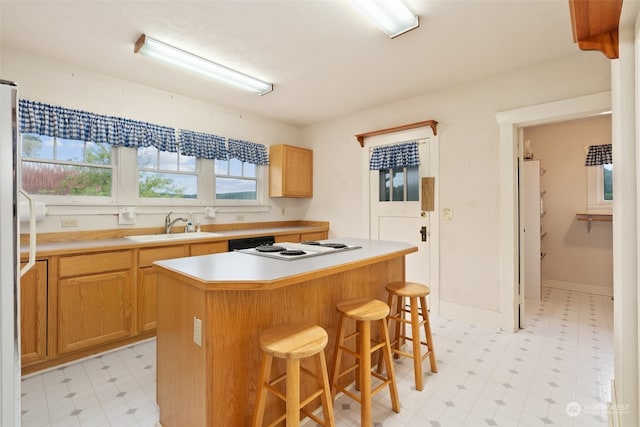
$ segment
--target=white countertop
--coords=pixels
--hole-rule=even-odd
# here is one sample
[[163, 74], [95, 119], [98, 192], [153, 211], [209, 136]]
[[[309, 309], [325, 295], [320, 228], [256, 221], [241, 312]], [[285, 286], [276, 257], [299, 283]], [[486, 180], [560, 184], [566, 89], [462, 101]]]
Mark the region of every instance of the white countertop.
[[214, 283], [242, 283], [271, 282], [319, 271], [331, 269], [338, 267], [381, 257], [387, 257], [394, 254], [401, 255], [417, 251], [416, 247], [403, 242], [384, 241], [349, 238], [334, 238], [324, 242], [336, 242], [360, 246], [361, 248], [301, 259], [291, 260], [281, 260], [239, 252], [231, 252], [159, 261], [154, 263], [157, 267], [165, 268], [203, 282]]

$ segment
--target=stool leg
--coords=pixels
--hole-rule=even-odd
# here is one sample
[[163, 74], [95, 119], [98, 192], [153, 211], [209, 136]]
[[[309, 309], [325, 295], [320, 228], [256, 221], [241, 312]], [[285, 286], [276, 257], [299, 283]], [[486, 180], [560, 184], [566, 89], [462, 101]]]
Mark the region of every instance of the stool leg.
[[400, 406], [394, 367], [392, 363], [392, 352], [390, 343], [388, 326], [386, 320], [380, 320], [380, 327], [382, 338], [385, 342], [385, 346], [383, 348], [385, 363], [387, 367], [387, 375], [390, 380], [389, 387], [392, 404], [392, 408], [396, 413], [400, 413]]
[[331, 389], [329, 385], [327, 369], [324, 351], [321, 351], [316, 358], [316, 370], [318, 373], [319, 384], [323, 390], [321, 397], [323, 411], [324, 425], [326, 427], [335, 427], [335, 418], [333, 408], [333, 400], [331, 394]]
[[420, 298], [422, 314], [424, 320], [424, 324], [426, 340], [429, 353], [430, 364], [431, 372], [437, 373], [437, 366], [435, 354], [433, 344], [431, 331], [427, 304], [425, 296]]
[[[359, 322], [360, 326], [359, 342], [360, 366], [359, 373], [361, 397], [361, 426], [369, 427], [372, 425], [371, 406], [372, 393], [371, 384], [371, 322], [365, 321]], [[387, 334], [387, 345], [389, 345], [388, 336]], [[386, 325], [383, 319], [382, 323]]]
[[264, 385], [269, 379], [272, 363], [272, 356], [265, 353], [262, 358], [260, 374], [257, 391], [256, 402], [252, 423], [252, 427], [262, 427], [264, 415], [267, 394], [267, 390]]
[[421, 344], [417, 298], [413, 297], [410, 297], [411, 331], [412, 335], [413, 358], [415, 382], [416, 390], [420, 391], [423, 390], [422, 365], [422, 361]]
[[[404, 308], [404, 297], [397, 295], [396, 299], [398, 318], [396, 322], [395, 330], [396, 340], [397, 340], [394, 348], [399, 349], [404, 345], [406, 336], [405, 323], [403, 322], [405, 314], [403, 310]], [[399, 354], [394, 354], [394, 356], [397, 360], [399, 358]]]
[[344, 325], [344, 317], [340, 314], [337, 329], [337, 334], [334, 355], [333, 360], [331, 380], [331, 399], [332, 403], [335, 399], [336, 389], [335, 385], [338, 383], [338, 376], [340, 372], [341, 356], [342, 351], [341, 347], [343, 343], [345, 334]]
[[300, 427], [300, 359], [289, 358], [286, 362], [286, 427]]

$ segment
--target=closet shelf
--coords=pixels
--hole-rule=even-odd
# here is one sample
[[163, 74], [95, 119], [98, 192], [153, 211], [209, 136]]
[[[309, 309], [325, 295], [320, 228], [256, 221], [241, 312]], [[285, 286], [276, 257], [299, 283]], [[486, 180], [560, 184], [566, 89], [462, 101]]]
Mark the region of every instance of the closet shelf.
[[612, 222], [612, 214], [606, 213], [598, 213], [580, 212], [576, 214], [576, 219], [579, 221], [587, 221], [587, 231], [590, 232], [592, 221], [606, 222]]

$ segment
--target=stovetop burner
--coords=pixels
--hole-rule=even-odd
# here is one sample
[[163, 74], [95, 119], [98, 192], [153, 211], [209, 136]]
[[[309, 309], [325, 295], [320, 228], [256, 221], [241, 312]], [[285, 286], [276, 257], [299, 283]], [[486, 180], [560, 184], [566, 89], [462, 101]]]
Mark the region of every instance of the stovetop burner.
[[281, 255], [292, 256], [306, 255], [306, 252], [301, 250], [296, 250], [290, 249], [292, 250], [284, 250], [278, 253]]
[[259, 246], [255, 247], [255, 250], [259, 252], [269, 252], [267, 253], [276, 252], [281, 252], [286, 250], [287, 249], [281, 246], [271, 245], [261, 245], [263, 246]]
[[337, 249], [346, 248], [347, 246], [346, 244], [340, 243], [320, 243], [319, 245], [323, 247], [327, 247]]

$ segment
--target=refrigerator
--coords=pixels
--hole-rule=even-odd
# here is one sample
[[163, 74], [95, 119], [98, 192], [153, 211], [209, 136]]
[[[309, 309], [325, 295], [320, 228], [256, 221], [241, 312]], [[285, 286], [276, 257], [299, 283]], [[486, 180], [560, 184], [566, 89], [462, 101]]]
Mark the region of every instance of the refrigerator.
[[[32, 200], [20, 190], [20, 141], [18, 133], [18, 94], [16, 84], [0, 79], [0, 427], [20, 426], [21, 411], [20, 398], [21, 367], [20, 362], [20, 279], [32, 266], [35, 260], [34, 206]], [[30, 217], [29, 262], [20, 270], [20, 251], [18, 203], [21, 193], [29, 200]]]

